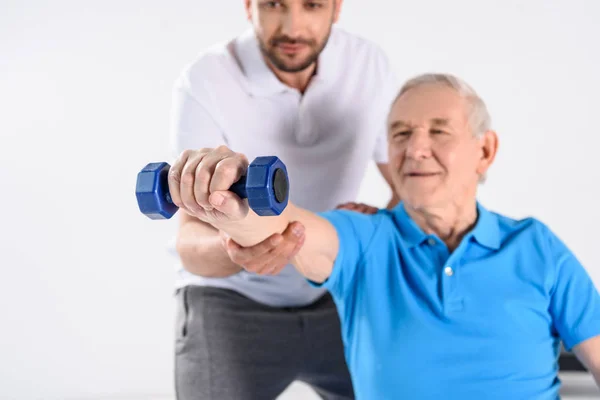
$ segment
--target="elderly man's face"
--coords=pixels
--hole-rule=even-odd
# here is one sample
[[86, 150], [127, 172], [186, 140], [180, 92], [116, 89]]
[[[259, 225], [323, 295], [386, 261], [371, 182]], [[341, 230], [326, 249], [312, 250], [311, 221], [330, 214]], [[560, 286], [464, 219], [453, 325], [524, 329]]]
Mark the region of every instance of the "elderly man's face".
[[409, 90], [398, 99], [391, 109], [388, 122], [389, 154], [394, 182], [400, 196], [406, 203], [415, 208], [433, 208], [464, 204], [464, 202], [474, 199], [480, 175], [484, 174], [493, 160], [497, 144], [495, 133], [487, 132], [480, 138], [475, 137], [469, 125], [469, 103], [453, 89], [441, 84], [426, 84]]

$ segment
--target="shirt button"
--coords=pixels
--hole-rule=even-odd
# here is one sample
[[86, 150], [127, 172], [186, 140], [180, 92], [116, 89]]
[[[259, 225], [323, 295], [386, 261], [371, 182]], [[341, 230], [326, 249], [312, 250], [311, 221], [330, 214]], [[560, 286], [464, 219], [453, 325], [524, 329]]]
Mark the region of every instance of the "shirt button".
[[436, 243], [435, 239], [431, 238], [428, 239], [428, 244], [432, 246], [434, 246]]
[[447, 266], [444, 270], [445, 274], [448, 276], [453, 276], [454, 272], [452, 268], [449, 266]]

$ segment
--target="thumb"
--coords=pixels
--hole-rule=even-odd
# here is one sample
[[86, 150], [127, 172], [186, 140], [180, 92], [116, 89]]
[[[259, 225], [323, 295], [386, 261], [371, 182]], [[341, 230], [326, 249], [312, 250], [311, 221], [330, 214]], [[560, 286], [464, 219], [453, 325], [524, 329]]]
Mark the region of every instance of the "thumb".
[[218, 191], [211, 193], [208, 199], [212, 206], [218, 211], [225, 215], [229, 220], [240, 220], [245, 218], [248, 213], [249, 207], [247, 201], [241, 199], [234, 193], [230, 191]]

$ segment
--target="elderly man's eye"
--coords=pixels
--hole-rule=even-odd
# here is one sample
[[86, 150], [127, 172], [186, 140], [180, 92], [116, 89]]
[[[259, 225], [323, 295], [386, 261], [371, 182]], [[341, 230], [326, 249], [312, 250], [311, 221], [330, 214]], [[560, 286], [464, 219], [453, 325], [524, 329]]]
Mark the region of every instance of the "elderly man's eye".
[[399, 131], [395, 132], [390, 136], [394, 139], [403, 139], [407, 137], [411, 134], [411, 131], [409, 130], [405, 130], [403, 131]]

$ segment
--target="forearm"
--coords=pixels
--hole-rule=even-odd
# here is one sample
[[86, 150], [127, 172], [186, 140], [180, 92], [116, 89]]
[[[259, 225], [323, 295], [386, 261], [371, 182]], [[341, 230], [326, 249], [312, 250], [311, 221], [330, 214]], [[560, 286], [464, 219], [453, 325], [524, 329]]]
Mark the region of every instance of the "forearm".
[[244, 247], [254, 246], [268, 237], [275, 233], [282, 233], [290, 222], [293, 221], [294, 206], [289, 204], [283, 212], [277, 216], [258, 216], [251, 208], [244, 220], [211, 223], [215, 228], [224, 232], [240, 245]]
[[262, 241], [274, 233], [282, 233], [291, 222], [298, 221], [305, 226], [305, 243], [296, 256], [292, 259], [292, 263], [300, 273], [309, 279], [319, 282], [324, 281], [330, 274], [339, 246], [337, 234], [333, 226], [326, 220], [316, 214], [289, 203], [281, 215], [265, 217], [256, 215], [251, 209], [244, 220], [239, 221], [215, 224], [217, 228], [227, 233], [231, 238], [242, 246], [252, 246]]
[[182, 216], [182, 223], [177, 238], [176, 247], [184, 268], [189, 272], [196, 275], [213, 278], [230, 276], [241, 271], [243, 269], [231, 260], [222, 244], [220, 235], [217, 229], [186, 214]]

